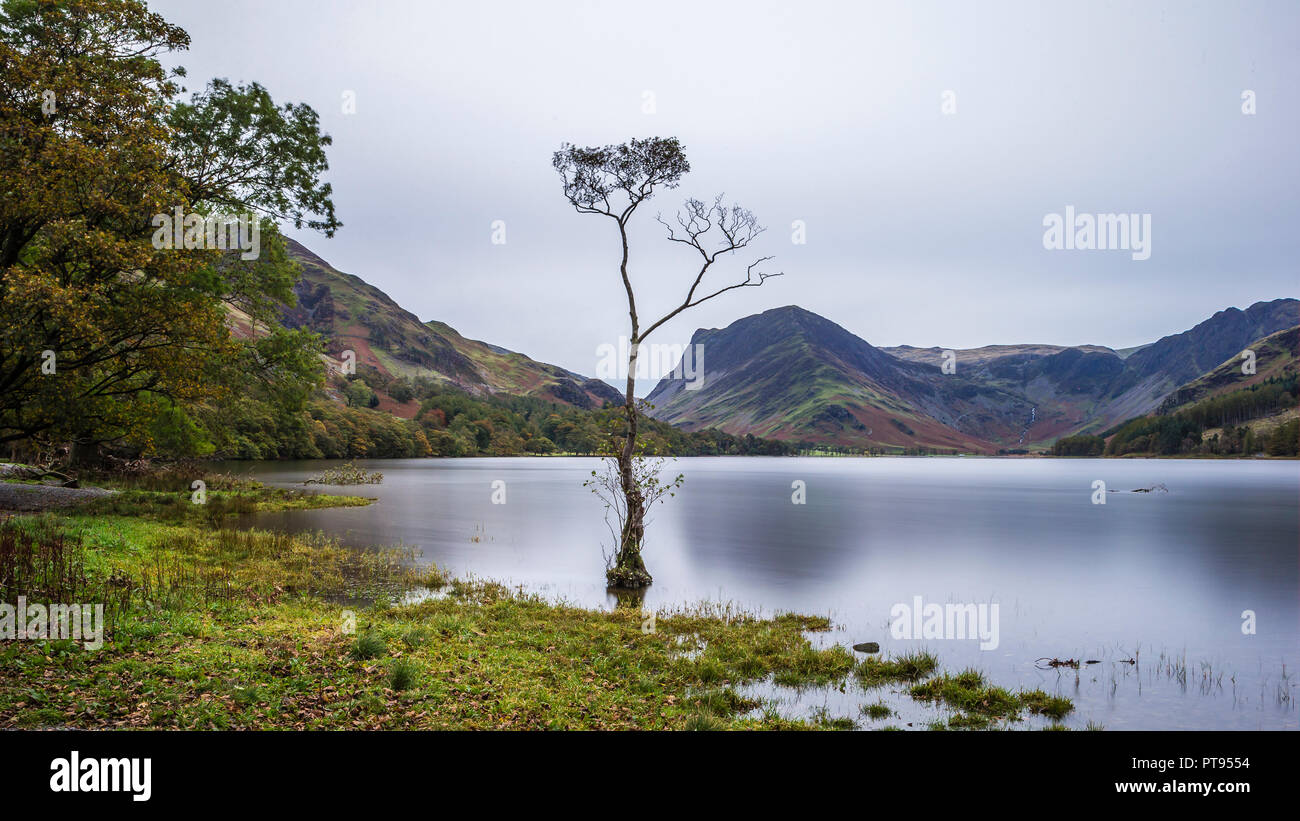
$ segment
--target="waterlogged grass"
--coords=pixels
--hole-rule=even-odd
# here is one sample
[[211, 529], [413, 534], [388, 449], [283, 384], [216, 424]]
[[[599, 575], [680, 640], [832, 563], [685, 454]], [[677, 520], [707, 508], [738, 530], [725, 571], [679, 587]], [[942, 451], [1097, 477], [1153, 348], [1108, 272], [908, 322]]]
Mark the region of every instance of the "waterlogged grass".
[[[353, 551], [323, 537], [220, 528], [197, 519], [72, 514], [14, 519], [2, 526], [32, 534], [34, 562], [50, 556], [76, 570], [79, 596], [116, 596], [104, 646], [96, 652], [67, 640], [0, 641], [0, 727], [241, 729], [692, 729], [849, 730], [857, 721], [822, 710], [794, 719], [746, 690], [760, 681], [791, 688], [902, 685], [918, 700], [943, 702], [956, 711], [944, 728], [999, 728], [1023, 710], [1058, 719], [1070, 711], [1069, 701], [1036, 690], [1015, 695], [987, 684], [977, 672], [934, 676], [939, 661], [926, 651], [857, 662], [843, 646], [814, 647], [807, 634], [832, 628], [825, 617], [785, 614], [766, 619], [716, 603], [657, 613], [650, 631], [638, 606], [599, 611], [552, 603], [493, 582], [454, 580], [403, 550]], [[864, 719], [887, 719], [892, 711], [881, 702], [860, 709]], [[40, 547], [58, 534], [57, 550]]]
[[836, 645], [828, 649], [819, 650], [809, 646], [800, 647], [784, 659], [783, 666], [773, 671], [773, 682], [778, 685], [792, 687], [800, 687], [812, 685], [826, 685], [843, 679], [854, 667], [854, 660], [850, 652], [841, 646]]
[[[763, 702], [739, 693], [736, 686], [775, 676], [802, 686], [842, 679], [853, 667], [844, 648], [814, 649], [804, 632], [830, 628], [827, 619], [786, 614], [772, 619], [702, 608], [659, 614], [654, 632], [644, 632], [639, 608], [601, 612], [550, 603], [492, 582], [453, 581], [398, 551], [352, 552], [320, 537], [246, 531], [136, 517], [85, 515], [18, 519], [10, 526], [66, 534], [89, 581], [112, 578], [128, 593], [101, 651], [89, 651], [72, 641], [0, 641], [0, 727], [317, 728], [415, 729], [572, 728], [726, 729], [757, 726], [810, 729], [841, 728], [844, 723], [828, 716], [807, 722], [753, 715]], [[444, 594], [401, 605], [402, 592], [438, 588]], [[372, 603], [356, 603], [363, 592]]]
[[1048, 694], [1041, 690], [1023, 691], [1018, 695], [1021, 702], [1031, 713], [1043, 715], [1058, 720], [1062, 718], [1073, 710], [1073, 704], [1069, 699]]
[[979, 671], [968, 669], [954, 675], [946, 673], [914, 685], [909, 692], [918, 700], [942, 703], [957, 712], [949, 718], [945, 729], [986, 729], [1000, 722], [1020, 720], [1022, 711], [1026, 710], [1058, 720], [1073, 710], [1073, 705], [1068, 699], [1050, 695], [1041, 690], [1023, 691], [1015, 693], [989, 683]]
[[1003, 688], [989, 685], [978, 671], [967, 670], [955, 675], [944, 674], [912, 687], [911, 693], [916, 698], [929, 701], [941, 701], [952, 708], [993, 718], [1003, 718], [1018, 713], [1020, 706], [1018, 700], [1009, 692]]
[[856, 666], [853, 672], [858, 682], [866, 689], [893, 683], [915, 681], [931, 674], [938, 668], [938, 659], [932, 653], [922, 650], [906, 653], [897, 657], [881, 658], [870, 656]]
[[749, 712], [762, 706], [761, 700], [741, 695], [731, 688], [715, 688], [702, 691], [693, 697], [691, 702], [693, 707], [697, 712], [721, 718], [728, 718], [732, 716]]
[[815, 726], [823, 729], [834, 730], [852, 730], [857, 729], [857, 724], [851, 718], [833, 715], [827, 708], [821, 707], [813, 712], [812, 720]]
[[290, 489], [267, 487], [255, 482], [245, 482], [228, 489], [205, 489], [201, 492], [187, 489], [174, 491], [127, 489], [88, 501], [77, 507], [77, 512], [92, 515], [123, 516], [147, 518], [177, 523], [220, 524], [230, 517], [268, 511], [300, 510], [333, 507], [364, 506], [373, 502], [373, 498], [324, 494]]
[[383, 474], [379, 472], [369, 472], [357, 466], [352, 461], [344, 465], [328, 468], [311, 476], [302, 484], [345, 485], [376, 484], [382, 483]]

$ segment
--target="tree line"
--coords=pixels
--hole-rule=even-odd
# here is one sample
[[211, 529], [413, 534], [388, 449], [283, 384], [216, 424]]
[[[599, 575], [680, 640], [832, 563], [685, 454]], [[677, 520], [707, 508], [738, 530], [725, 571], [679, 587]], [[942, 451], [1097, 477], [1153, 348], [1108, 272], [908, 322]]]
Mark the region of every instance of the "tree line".
[[[129, 457], [265, 459], [388, 458], [548, 455], [605, 455], [619, 444], [621, 406], [583, 409], [544, 399], [503, 394], [477, 396], [428, 376], [394, 377], [362, 364], [355, 375], [335, 375], [330, 387], [338, 402], [323, 391], [316, 392], [301, 409], [289, 411], [266, 396], [250, 395], [233, 407], [189, 414], [176, 410], [156, 415], [145, 436], [120, 442], [116, 450]], [[793, 455], [815, 447], [743, 435], [733, 435], [714, 429], [687, 432], [649, 417], [638, 437], [647, 455], [686, 456], [723, 455]], [[377, 409], [380, 392], [402, 402], [419, 401], [413, 420]]]
[[1149, 415], [1130, 420], [1101, 434], [1106, 438], [1105, 456], [1120, 456], [1134, 454], [1177, 455], [1251, 455], [1262, 453], [1273, 456], [1300, 456], [1300, 422], [1292, 418], [1266, 432], [1257, 432], [1245, 423], [1297, 407], [1300, 396], [1300, 386], [1294, 373], [1263, 381], [1225, 394], [1204, 399], [1174, 413]]

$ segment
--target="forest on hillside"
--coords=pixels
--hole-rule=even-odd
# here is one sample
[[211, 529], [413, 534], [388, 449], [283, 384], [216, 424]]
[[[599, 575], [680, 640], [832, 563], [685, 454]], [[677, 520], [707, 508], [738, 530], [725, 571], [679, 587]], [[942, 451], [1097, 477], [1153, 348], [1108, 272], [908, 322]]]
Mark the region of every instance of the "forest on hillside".
[[[1095, 449], [1095, 443], [1081, 440], [1104, 440], [1104, 456], [1119, 456], [1145, 454], [1195, 456], [1253, 455], [1261, 453], [1271, 456], [1300, 456], [1300, 420], [1290, 418], [1267, 431], [1257, 431], [1246, 423], [1298, 407], [1300, 393], [1296, 373], [1267, 379], [1259, 383], [1217, 396], [1210, 397], [1168, 414], [1154, 414], [1130, 420], [1096, 437], [1070, 437], [1057, 442], [1056, 448], [1076, 449], [1084, 445]], [[1102, 455], [1100, 451], [1092, 454], [1060, 454], [1065, 455]]]
[[[200, 414], [197, 420], [171, 418], [151, 431], [147, 446], [135, 443], [140, 455], [166, 457], [219, 457], [244, 459], [463, 457], [607, 453], [606, 447], [617, 446], [621, 407], [613, 406], [589, 410], [537, 398], [506, 395], [476, 396], [428, 377], [393, 377], [363, 364], [355, 375], [336, 375], [331, 385], [344, 404], [318, 393], [298, 412], [285, 413], [272, 403], [251, 398], [217, 417]], [[710, 430], [687, 432], [649, 418], [640, 434], [646, 454], [684, 456], [707, 455], [793, 455], [800, 448], [795, 444]], [[419, 411], [410, 420], [377, 409], [380, 392], [398, 402], [419, 401]]]

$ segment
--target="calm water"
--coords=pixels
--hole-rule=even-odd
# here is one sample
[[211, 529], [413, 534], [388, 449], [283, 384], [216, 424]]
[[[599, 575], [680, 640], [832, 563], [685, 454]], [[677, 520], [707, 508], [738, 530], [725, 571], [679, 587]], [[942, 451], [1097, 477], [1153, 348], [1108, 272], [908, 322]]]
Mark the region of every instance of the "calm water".
[[[686, 474], [685, 490], [653, 510], [644, 557], [656, 581], [646, 595], [647, 608], [723, 600], [766, 613], [784, 610], [830, 615], [838, 626], [831, 642], [878, 641], [886, 653], [926, 646], [952, 671], [972, 665], [1006, 687], [1041, 687], [1075, 699], [1071, 727], [1093, 721], [1108, 728], [1297, 728], [1295, 665], [1300, 664], [1300, 464], [1293, 461], [1223, 461], [907, 458], [732, 458], [681, 458], [667, 469]], [[611, 545], [600, 502], [581, 484], [599, 460], [579, 458], [373, 461], [358, 463], [384, 473], [384, 484], [359, 490], [380, 500], [370, 507], [259, 515], [257, 526], [328, 532], [355, 546], [405, 543], [454, 573], [520, 584], [550, 597], [605, 608], [614, 602], [604, 589], [602, 547]], [[927, 603], [998, 603], [999, 646], [983, 651], [975, 639], [892, 639], [890, 609], [919, 595]], [[828, 689], [781, 694], [785, 709], [799, 714], [822, 707], [857, 718], [857, 706], [883, 698], [903, 713], [886, 724], [922, 726], [940, 713], [891, 691], [864, 693], [851, 686], [847, 694]], [[228, 464], [226, 468], [278, 484], [296, 484], [329, 462]], [[1079, 670], [1039, 670], [1038, 657], [1101, 659]], [[1111, 490], [1104, 505], [1092, 504], [1092, 483], [1101, 478]], [[1256, 612], [1256, 634], [1241, 632], [1245, 609]], [[792, 504], [793, 481], [806, 484], [806, 504]], [[506, 504], [491, 503], [495, 480], [505, 481]], [[1129, 493], [1156, 483], [1167, 485], [1169, 493]], [[1137, 667], [1117, 662], [1134, 656]]]

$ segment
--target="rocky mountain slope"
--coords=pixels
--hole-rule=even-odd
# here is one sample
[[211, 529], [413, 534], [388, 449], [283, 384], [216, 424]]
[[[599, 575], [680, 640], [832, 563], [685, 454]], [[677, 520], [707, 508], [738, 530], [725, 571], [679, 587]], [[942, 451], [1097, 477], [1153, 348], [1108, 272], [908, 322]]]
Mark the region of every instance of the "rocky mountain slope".
[[[501, 393], [541, 398], [583, 408], [599, 407], [606, 401], [621, 402], [620, 394], [607, 384], [484, 342], [467, 339], [442, 321], [423, 322], [378, 289], [354, 275], [343, 273], [297, 242], [286, 240], [290, 255], [301, 264], [302, 274], [295, 288], [298, 304], [285, 310], [282, 320], [290, 328], [307, 327], [325, 337], [330, 366], [340, 367], [344, 351], [354, 351], [357, 365], [369, 365], [391, 376], [428, 377], [454, 385], [474, 395]], [[383, 407], [402, 416], [415, 408]]]
[[[1120, 352], [1103, 346], [1000, 345], [952, 352], [950, 372], [944, 373], [945, 349], [904, 346], [879, 350], [825, 318], [791, 305], [739, 320], [726, 328], [697, 330], [691, 343], [705, 346], [705, 367], [700, 390], [687, 390], [684, 380], [664, 379], [648, 397], [658, 417], [689, 429], [706, 426], [776, 438], [830, 442], [858, 447], [954, 449], [989, 452], [1040, 446], [1066, 434], [1101, 431], [1125, 419], [1155, 411], [1172, 392], [1236, 358], [1245, 347], [1300, 323], [1300, 301], [1282, 299], [1221, 311], [1187, 331]], [[1288, 344], [1285, 337], [1271, 340], [1268, 350]]]

